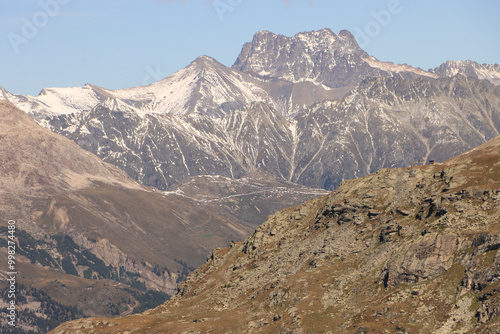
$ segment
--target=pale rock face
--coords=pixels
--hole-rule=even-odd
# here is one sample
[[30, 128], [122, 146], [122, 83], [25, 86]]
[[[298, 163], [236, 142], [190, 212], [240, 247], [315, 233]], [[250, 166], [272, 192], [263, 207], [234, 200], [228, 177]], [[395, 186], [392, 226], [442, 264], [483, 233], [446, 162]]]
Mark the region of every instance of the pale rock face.
[[392, 259], [388, 263], [388, 267], [384, 282], [385, 286], [393, 287], [402, 284], [415, 283], [435, 277], [442, 274], [452, 266], [453, 262], [453, 255], [455, 254], [459, 241], [457, 235], [448, 235], [426, 234], [409, 248], [405, 254], [394, 254]]

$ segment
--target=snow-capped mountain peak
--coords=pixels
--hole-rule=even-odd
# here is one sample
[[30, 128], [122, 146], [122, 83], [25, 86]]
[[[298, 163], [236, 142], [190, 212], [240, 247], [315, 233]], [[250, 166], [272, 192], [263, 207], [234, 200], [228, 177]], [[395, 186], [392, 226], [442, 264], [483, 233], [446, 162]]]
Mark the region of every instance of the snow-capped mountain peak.
[[170, 114], [189, 114], [195, 112], [219, 116], [253, 101], [262, 101], [271, 102], [269, 94], [260, 86], [260, 82], [246, 74], [229, 68], [221, 64], [211, 57], [200, 56], [185, 68], [160, 81], [154, 83], [148, 86], [143, 86], [113, 91], [113, 95], [127, 101], [134, 101], [130, 103], [137, 108], [150, 112]]

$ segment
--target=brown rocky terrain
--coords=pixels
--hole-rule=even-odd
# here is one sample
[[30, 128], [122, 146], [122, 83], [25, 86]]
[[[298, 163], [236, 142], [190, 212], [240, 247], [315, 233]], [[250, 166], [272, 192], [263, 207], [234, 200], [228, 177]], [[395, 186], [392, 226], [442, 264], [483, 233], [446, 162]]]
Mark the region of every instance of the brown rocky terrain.
[[499, 333], [500, 326], [500, 136], [479, 147], [441, 164], [394, 169], [384, 169], [363, 178], [343, 182], [336, 191], [298, 206], [282, 210], [273, 215], [242, 243], [231, 244], [229, 248], [217, 248], [207, 260], [180, 285], [178, 294], [165, 304], [142, 314], [112, 320], [100, 318], [78, 320], [61, 325], [51, 333], [351, 333]]

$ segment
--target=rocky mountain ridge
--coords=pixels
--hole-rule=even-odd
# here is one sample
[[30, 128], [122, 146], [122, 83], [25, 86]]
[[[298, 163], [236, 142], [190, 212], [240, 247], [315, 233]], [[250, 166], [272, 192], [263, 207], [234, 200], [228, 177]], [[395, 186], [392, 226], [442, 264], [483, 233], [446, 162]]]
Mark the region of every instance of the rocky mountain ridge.
[[62, 88], [44, 88], [37, 97], [12, 94], [2, 89], [2, 95], [38, 120], [47, 116], [64, 115], [88, 111], [108, 99], [118, 99], [142, 112], [181, 115], [195, 112], [219, 117], [253, 102], [265, 102], [285, 116], [293, 115], [317, 102], [338, 99], [364, 79], [371, 76], [394, 77], [407, 79], [448, 77], [460, 74], [490, 81], [495, 84], [499, 84], [500, 72], [497, 65], [479, 64], [471, 61], [447, 62], [430, 71], [378, 60], [361, 49], [350, 32], [343, 30], [337, 34], [328, 29], [302, 33], [289, 37], [265, 31], [258, 31], [251, 42], [246, 43], [234, 64], [229, 68], [206, 56], [201, 56], [174, 74], [150, 85], [116, 90], [112, 90], [88, 84], [82, 87]]
[[[484, 142], [498, 133], [496, 89], [476, 80], [451, 79], [463, 93], [466, 102], [439, 86], [447, 85], [447, 77], [461, 73], [496, 82], [496, 67], [469, 62], [447, 63], [431, 72], [406, 66], [379, 61], [362, 50], [348, 30], [335, 34], [329, 28], [288, 37], [265, 31], [256, 33], [252, 42], [245, 44], [235, 64], [229, 68], [206, 56], [201, 56], [185, 68], [162, 80], [151, 85], [119, 90], [110, 90], [87, 84], [82, 88], [44, 89], [38, 98], [2, 93], [5, 97], [37, 119], [42, 125], [75, 141], [82, 147], [124, 170], [133, 178], [146, 185], [166, 190], [176, 186], [186, 177], [201, 175], [215, 175], [237, 178], [259, 171], [306, 186], [334, 189], [342, 180], [364, 175], [384, 167], [401, 167], [420, 161], [442, 161]], [[433, 88], [445, 95], [439, 97], [432, 93]], [[484, 100], [483, 90], [490, 92]]]
[[146, 113], [176, 115], [183, 115], [195, 113], [207, 115], [213, 117], [221, 117], [229, 112], [253, 102], [259, 101], [268, 103], [284, 115], [293, 114], [319, 100], [339, 98], [346, 90], [342, 88], [336, 89], [324, 88], [311, 83], [304, 83], [296, 84], [281, 80], [264, 80], [253, 77], [246, 73], [224, 66], [209, 56], [200, 56], [186, 67], [168, 77], [149, 85], [116, 90], [112, 90], [88, 84], [82, 87], [62, 88], [44, 88], [37, 97], [10, 94], [4, 91], [4, 96], [18, 107], [39, 120], [48, 116], [65, 115], [86, 112], [109, 99], [120, 101], [119, 103], [128, 105], [142, 115]]
[[492, 83], [496, 85], [500, 85], [500, 65], [496, 64], [480, 64], [474, 61], [468, 60], [464, 61], [448, 61], [442, 64], [430, 72], [436, 73], [441, 76], [453, 76], [459, 74], [467, 77], [471, 77], [475, 78], [488, 80]]
[[[44, 126], [73, 140], [85, 149], [126, 171], [128, 175], [146, 185], [167, 191], [188, 176], [215, 175], [237, 178], [256, 172], [266, 173], [294, 183], [317, 188], [333, 189], [343, 180], [368, 174], [381, 168], [406, 166], [417, 162], [442, 161], [482, 143], [498, 134], [498, 93], [494, 87], [478, 80], [463, 80], [461, 76], [446, 79], [452, 75], [461, 73], [496, 82], [496, 67], [467, 62], [455, 63], [449, 62], [430, 72], [406, 66], [379, 61], [362, 50], [348, 31], [337, 33], [324, 29], [288, 37], [264, 31], [256, 33], [252, 42], [245, 44], [240, 55], [231, 69], [206, 56], [201, 56], [185, 68], [162, 80], [147, 86], [118, 90], [109, 90], [91, 85], [81, 88], [45, 89], [38, 98], [2, 93], [10, 100], [36, 118]], [[464, 99], [446, 88], [450, 83], [462, 94]], [[476, 70], [463, 70], [466, 65]], [[44, 118], [47, 113], [54, 116]]]
[[500, 313], [498, 306], [500, 295], [500, 166], [500, 136], [479, 147], [441, 164], [382, 170], [363, 178], [347, 181], [331, 194], [276, 213], [243, 242], [221, 249], [215, 249], [205, 264], [192, 273], [180, 287], [177, 295], [162, 306], [139, 315], [118, 319], [83, 319], [63, 324], [51, 333], [120, 333], [124, 331], [156, 333], [313, 333], [358, 333], [381, 332], [412, 333], [494, 333], [500, 329]]
[[353, 35], [348, 30], [343, 30], [337, 35], [327, 28], [317, 31], [299, 33], [292, 37], [277, 35], [267, 31], [260, 31], [254, 35], [252, 42], [246, 43], [232, 68], [264, 78], [280, 79], [292, 82], [311, 82], [333, 88], [355, 86], [367, 77], [374, 76], [390, 77], [395, 76], [407, 79], [414, 79], [421, 76], [437, 78], [436, 74], [431, 73], [405, 65], [400, 65], [380, 61], [369, 55], [359, 47]]

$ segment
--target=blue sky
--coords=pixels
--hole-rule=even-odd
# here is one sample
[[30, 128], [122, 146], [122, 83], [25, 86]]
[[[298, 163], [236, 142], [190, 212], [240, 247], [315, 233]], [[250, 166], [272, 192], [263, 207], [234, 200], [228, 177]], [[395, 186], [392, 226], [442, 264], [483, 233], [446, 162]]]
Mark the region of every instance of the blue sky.
[[80, 86], [89, 83], [112, 89], [124, 88], [153, 82], [186, 66], [200, 55], [210, 55], [228, 67], [234, 63], [244, 43], [250, 41], [257, 30], [266, 30], [290, 36], [299, 32], [328, 28], [335, 32], [347, 29], [360, 39], [360, 43], [367, 52], [381, 60], [405, 63], [425, 69], [433, 68], [447, 60], [471, 59], [483, 63], [500, 63], [500, 19], [500, 1], [494, 0], [433, 0], [216, 0], [0, 0], [0, 85], [13, 93], [37, 95], [42, 88]]

